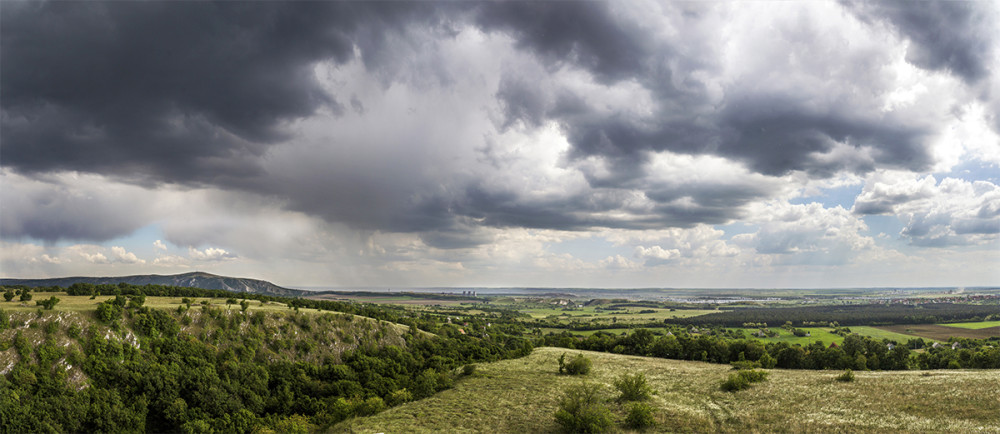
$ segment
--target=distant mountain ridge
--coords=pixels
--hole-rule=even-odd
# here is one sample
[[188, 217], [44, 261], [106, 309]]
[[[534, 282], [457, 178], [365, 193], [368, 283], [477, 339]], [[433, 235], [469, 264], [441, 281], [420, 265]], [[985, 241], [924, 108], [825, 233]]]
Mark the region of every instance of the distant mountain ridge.
[[244, 293], [253, 293], [283, 296], [300, 296], [310, 293], [307, 291], [285, 288], [266, 281], [254, 279], [222, 276], [201, 272], [192, 272], [174, 275], [138, 275], [114, 277], [72, 277], [37, 279], [0, 279], [0, 285], [22, 285], [31, 287], [48, 286], [56, 286], [67, 287], [75, 283], [106, 284], [116, 284], [123, 282], [133, 285], [158, 285], [201, 288], [206, 289], [218, 289]]

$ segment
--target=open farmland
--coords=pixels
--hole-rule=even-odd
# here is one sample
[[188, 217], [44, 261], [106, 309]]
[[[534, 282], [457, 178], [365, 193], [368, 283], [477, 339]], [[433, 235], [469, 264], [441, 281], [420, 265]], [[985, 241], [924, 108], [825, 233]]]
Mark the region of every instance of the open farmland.
[[[568, 350], [559, 348], [537, 348], [529, 357], [480, 365], [474, 375], [458, 382], [455, 387], [426, 399], [401, 405], [374, 416], [349, 420], [334, 427], [334, 432], [557, 432], [559, 428], [553, 416], [558, 407], [558, 400], [566, 388], [585, 382], [601, 384], [608, 399], [614, 397], [613, 381], [622, 373], [644, 373], [656, 393], [650, 402], [655, 414], [657, 432], [874, 432], [901, 431], [940, 432], [1000, 431], [1000, 382], [995, 371], [857, 372], [854, 383], [841, 383], [833, 380], [840, 372], [822, 371], [772, 370], [768, 380], [747, 390], [733, 393], [720, 391], [719, 384], [732, 371], [728, 365], [723, 365]], [[562, 352], [571, 355], [582, 353], [593, 360], [593, 371], [585, 377], [557, 376], [557, 359]], [[612, 401], [610, 406], [619, 426], [624, 419], [624, 410]]]
[[955, 323], [941, 324], [941, 325], [950, 327], [954, 327], [968, 329], [976, 329], [993, 328], [1000, 327], [1000, 321], [981, 321], [979, 322]]
[[[855, 326], [850, 328], [853, 332], [863, 336], [868, 336], [898, 342], [896, 343], [904, 344], [911, 339], [915, 339], [916, 337], [912, 335], [894, 332], [877, 327], [863, 326]], [[929, 339], [933, 341], [937, 341], [937, 339], [933, 339], [926, 337], [923, 339]]]
[[418, 294], [373, 294], [325, 294], [305, 297], [311, 299], [320, 300], [349, 301], [361, 303], [368, 303], [402, 305], [431, 306], [457, 306], [475, 301], [475, 299], [467, 299], [455, 297], [424, 297]]
[[954, 337], [983, 339], [1000, 336], [1000, 326], [976, 329], [970, 329], [930, 324], [911, 324], [907, 325], [896, 325], [875, 327], [879, 329], [891, 332], [936, 340], [945, 341], [950, 337]]

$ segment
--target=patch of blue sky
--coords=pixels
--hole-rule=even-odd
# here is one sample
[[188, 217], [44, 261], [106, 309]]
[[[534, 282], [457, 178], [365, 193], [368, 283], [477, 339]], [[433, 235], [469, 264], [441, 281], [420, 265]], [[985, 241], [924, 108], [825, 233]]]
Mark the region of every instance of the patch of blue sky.
[[846, 186], [828, 189], [824, 189], [821, 194], [796, 198], [789, 201], [789, 203], [798, 205], [816, 202], [820, 203], [826, 208], [832, 208], [840, 206], [846, 209], [851, 209], [857, 197], [861, 192], [863, 187], [862, 185], [850, 185]]
[[[110, 241], [101, 244], [105, 246], [120, 246], [124, 248], [128, 251], [134, 253], [140, 257], [154, 257], [163, 250], [154, 247], [154, 241], [163, 239], [163, 232], [160, 224], [151, 224], [143, 227], [124, 237], [120, 237]], [[171, 244], [164, 241], [162, 242], [171, 250]]]
[[976, 160], [964, 162], [952, 168], [950, 172], [939, 174], [935, 174], [935, 177], [938, 182], [947, 177], [961, 179], [970, 182], [980, 180], [988, 181], [994, 184], [1000, 184], [1000, 167], [993, 163], [988, 163]]
[[861, 218], [869, 228], [867, 235], [876, 239], [878, 244], [885, 247], [902, 248], [909, 244], [900, 234], [904, 226], [903, 222], [896, 216], [892, 215], [866, 215]]
[[722, 230], [724, 233], [723, 238], [727, 240], [731, 240], [733, 236], [740, 234], [745, 234], [754, 233], [759, 230], [759, 226], [742, 222], [735, 222], [725, 225], [716, 225], [714, 228], [718, 230]]
[[631, 247], [623, 245], [617, 246], [610, 242], [604, 239], [595, 237], [587, 237], [568, 240], [547, 245], [547, 251], [556, 254], [569, 254], [578, 259], [589, 262], [594, 262], [602, 260], [610, 256], [621, 255], [627, 258], [631, 258], [633, 251]]

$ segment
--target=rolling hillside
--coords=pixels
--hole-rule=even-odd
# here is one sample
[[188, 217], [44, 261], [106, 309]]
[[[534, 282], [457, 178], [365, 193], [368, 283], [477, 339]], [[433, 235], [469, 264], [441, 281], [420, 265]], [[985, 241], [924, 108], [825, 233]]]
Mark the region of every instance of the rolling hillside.
[[649, 431], [660, 432], [1000, 432], [1000, 383], [997, 372], [964, 370], [930, 371], [856, 372], [856, 381], [846, 384], [834, 380], [841, 371], [772, 370], [768, 380], [736, 393], [720, 391], [720, 383], [733, 371], [726, 365], [639, 357], [582, 351], [593, 361], [593, 371], [585, 377], [557, 375], [557, 358], [564, 352], [570, 356], [582, 352], [557, 348], [538, 348], [528, 357], [480, 365], [473, 376], [458, 382], [454, 388], [425, 399], [401, 405], [373, 416], [348, 420], [334, 427], [333, 432], [489, 432], [493, 433], [560, 432], [554, 416], [564, 390], [584, 382], [601, 384], [620, 428], [626, 411], [612, 399], [617, 395], [612, 382], [622, 373], [644, 373], [655, 392], [651, 401], [657, 425]]
[[202, 272], [192, 272], [174, 275], [141, 275], [110, 277], [72, 277], [41, 279], [0, 279], [0, 285], [23, 285], [31, 287], [48, 286], [56, 286], [67, 287], [75, 283], [104, 284], [116, 284], [123, 282], [133, 285], [156, 285], [218, 289], [238, 292], [285, 296], [300, 296], [309, 293], [305, 291], [285, 288], [266, 281], [246, 278], [220, 276]]

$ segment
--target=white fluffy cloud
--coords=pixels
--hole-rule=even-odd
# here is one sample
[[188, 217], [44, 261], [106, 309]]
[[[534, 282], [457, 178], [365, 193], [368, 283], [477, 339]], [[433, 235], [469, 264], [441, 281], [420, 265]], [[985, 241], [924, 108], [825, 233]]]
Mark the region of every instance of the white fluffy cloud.
[[192, 247], [189, 250], [189, 257], [194, 260], [199, 261], [220, 261], [224, 260], [235, 259], [235, 255], [221, 248], [207, 248], [203, 250], [199, 250]]
[[754, 215], [747, 220], [759, 226], [759, 230], [753, 233], [735, 235], [732, 240], [735, 244], [753, 249], [761, 255], [758, 260], [766, 264], [795, 264], [840, 265], [850, 262], [857, 252], [873, 248], [875, 244], [874, 239], [861, 233], [869, 229], [860, 217], [841, 207], [826, 208], [818, 203], [797, 205], [785, 203], [771, 203], [764, 206], [758, 206]]
[[900, 234], [918, 246], [943, 247], [957, 245], [980, 245], [996, 241], [1000, 235], [1000, 186], [988, 181], [968, 181], [952, 178], [945, 178], [938, 183], [932, 175], [921, 177], [906, 173], [884, 173], [869, 180], [855, 202], [854, 212], [858, 214], [889, 214], [897, 216], [906, 224]]
[[113, 260], [113, 261], [128, 264], [144, 264], [146, 261], [137, 257], [134, 253], [127, 251], [124, 247], [118, 246], [114, 246], [110, 248]]

